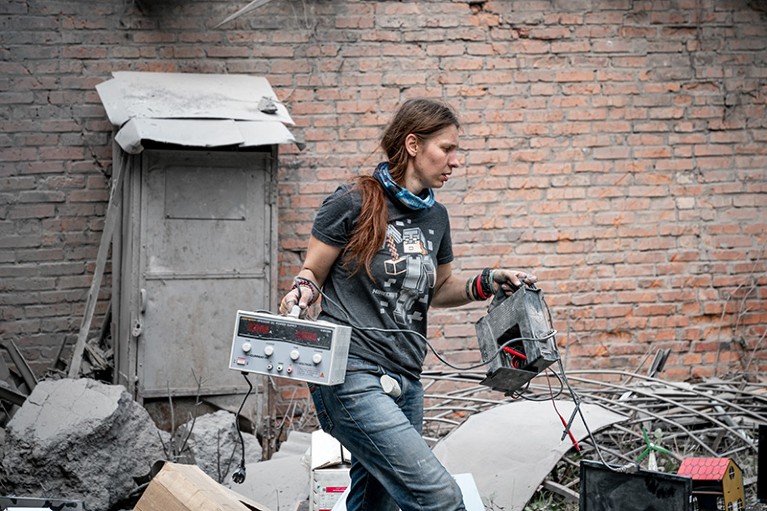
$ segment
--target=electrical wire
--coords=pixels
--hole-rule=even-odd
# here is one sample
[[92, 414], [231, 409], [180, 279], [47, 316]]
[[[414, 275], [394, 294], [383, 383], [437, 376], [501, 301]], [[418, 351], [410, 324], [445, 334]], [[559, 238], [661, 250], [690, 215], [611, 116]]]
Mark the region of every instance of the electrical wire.
[[[571, 435], [571, 430], [572, 422], [576, 414], [579, 416], [588, 436], [601, 463], [607, 468], [615, 472], [622, 473], [630, 472], [638, 470], [638, 465], [634, 463], [617, 468], [607, 463], [604, 458], [600, 447], [587, 423], [586, 419], [580, 406], [580, 401], [577, 394], [570, 384], [566, 374], [559, 349], [556, 343], [554, 343], [554, 349], [557, 355], [557, 364], [561, 373], [561, 376], [551, 369], [551, 372], [560, 379], [560, 384], [566, 387], [572, 398], [575, 406], [572, 416], [569, 422], [565, 424], [565, 429], [564, 433]], [[547, 302], [543, 299], [543, 304], [546, 309], [549, 325], [553, 327], [551, 312]], [[560, 393], [564, 390], [560, 388]]]
[[[565, 429], [565, 433], [570, 437], [571, 442], [577, 451], [580, 453], [581, 451], [580, 447], [577, 441], [572, 432], [571, 425], [566, 421], [559, 411], [556, 405], [556, 401], [547, 371], [547, 381], [551, 395], [551, 399], [553, 407], [561, 422]], [[548, 371], [550, 372], [555, 374], [554, 371]], [[562, 381], [560, 378], [560, 385]]]
[[239, 423], [239, 418], [245, 403], [253, 390], [253, 387], [248, 377], [248, 373], [242, 371], [242, 374], [248, 385], [249, 389], [244, 397], [235, 417], [235, 423], [241, 446], [241, 459], [239, 467], [232, 475], [232, 479], [235, 483], [240, 484], [244, 482], [246, 477], [245, 456], [245, 445]]
[[384, 333], [401, 333], [414, 335], [423, 341], [437, 358], [439, 360], [448, 367], [458, 370], [465, 371], [476, 369], [488, 365], [506, 348], [510, 345], [522, 341], [543, 341], [553, 337], [558, 333], [553, 329], [543, 337], [520, 337], [512, 339], [499, 346], [493, 355], [488, 360], [474, 365], [463, 367], [454, 365], [441, 356], [424, 335], [413, 330], [396, 328], [392, 329], [373, 327], [367, 327], [356, 324], [345, 310], [339, 304], [329, 297], [314, 283], [307, 279], [323, 298], [323, 300], [327, 300], [337, 307], [345, 316], [348, 325], [355, 329], [362, 331], [372, 331]]
[[[554, 371], [549, 368], [548, 369], [547, 377], [548, 379], [549, 373], [555, 377], [559, 383], [559, 388], [556, 393], [550, 392], [550, 396], [546, 396], [545, 398], [535, 398], [529, 397], [524, 395], [524, 391], [527, 390], [527, 387], [518, 395], [511, 397], [522, 399], [533, 402], [542, 402], [547, 401], [551, 399], [555, 399], [563, 393], [564, 389], [564, 385], [560, 376]], [[532, 380], [527, 383], [529, 387], [529, 385]], [[549, 387], [551, 391], [551, 386], [549, 382]]]
[[[553, 404], [556, 398], [563, 393], [565, 386], [572, 397], [575, 407], [569, 422], [565, 422], [554, 405], [556, 411], [565, 427], [562, 438], [569, 436], [575, 447], [580, 453], [580, 448], [571, 431], [572, 423], [577, 413], [581, 420], [602, 464], [611, 470], [618, 472], [627, 472], [638, 468], [634, 463], [617, 469], [606, 462], [581, 409], [579, 398], [567, 378], [558, 345], [554, 341], [553, 345], [560, 374], [550, 368], [549, 370], [559, 381], [560, 387], [556, 394], [552, 392], [550, 397], [540, 399], [525, 397], [524, 392], [529, 388], [530, 380], [520, 393], [512, 393], [511, 397], [540, 402], [551, 399]], [[385, 333], [402, 333], [414, 335], [423, 340], [438, 360], [449, 367], [457, 370], [466, 371], [476, 369], [488, 365], [512, 344], [521, 341], [544, 341], [553, 337], [558, 333], [553, 327], [551, 311], [544, 297], [540, 298], [546, 310], [547, 320], [551, 329], [547, 334], [541, 337], [521, 337], [512, 339], [499, 346], [493, 355], [487, 360], [481, 363], [465, 367], [455, 366], [442, 357], [423, 334], [409, 329], [389, 329], [373, 327], [366, 327], [355, 324], [347, 312], [336, 302], [330, 298], [311, 280], [306, 280], [316, 289], [323, 299], [333, 303], [345, 316], [350, 327], [363, 331], [375, 331]]]

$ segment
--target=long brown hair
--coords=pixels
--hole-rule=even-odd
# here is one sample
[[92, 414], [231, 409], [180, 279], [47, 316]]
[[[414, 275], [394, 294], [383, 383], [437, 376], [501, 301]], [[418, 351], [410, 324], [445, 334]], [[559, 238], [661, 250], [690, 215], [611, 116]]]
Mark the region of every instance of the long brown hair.
[[[427, 140], [435, 133], [451, 125], [460, 127], [456, 114], [447, 104], [436, 100], [419, 98], [406, 101], [398, 110], [384, 131], [380, 144], [387, 157], [389, 164], [389, 173], [394, 181], [402, 186], [410, 156], [406, 149], [405, 140], [408, 134], [414, 134], [420, 142]], [[356, 263], [351, 270], [354, 274], [364, 266], [372, 281], [371, 267], [374, 256], [383, 245], [388, 225], [388, 213], [387, 200], [383, 188], [374, 177], [368, 175], [357, 177], [355, 188], [360, 190], [362, 198], [362, 209], [355, 228], [345, 250], [348, 266], [352, 261]]]

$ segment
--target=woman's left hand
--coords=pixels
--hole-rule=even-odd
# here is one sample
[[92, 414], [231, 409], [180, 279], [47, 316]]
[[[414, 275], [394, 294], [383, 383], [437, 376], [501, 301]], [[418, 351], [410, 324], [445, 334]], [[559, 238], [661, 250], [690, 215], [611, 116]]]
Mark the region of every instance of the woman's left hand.
[[504, 291], [506, 295], [510, 295], [515, 291], [524, 285], [532, 285], [539, 279], [534, 274], [519, 270], [498, 269], [493, 272], [493, 281]]

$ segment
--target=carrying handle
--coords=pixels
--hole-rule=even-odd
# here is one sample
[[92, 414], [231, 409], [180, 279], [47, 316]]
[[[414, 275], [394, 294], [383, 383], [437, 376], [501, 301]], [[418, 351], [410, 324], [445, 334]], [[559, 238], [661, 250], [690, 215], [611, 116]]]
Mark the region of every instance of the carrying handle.
[[509, 283], [513, 290], [511, 295], [507, 295], [503, 288], [499, 285], [495, 291], [493, 297], [493, 299], [488, 307], [488, 312], [489, 312], [501, 304], [507, 299], [513, 297], [521, 288], [523, 293], [529, 292], [533, 292], [540, 295], [541, 289], [537, 288], [534, 284], [523, 284], [520, 286], [514, 286], [513, 284]]

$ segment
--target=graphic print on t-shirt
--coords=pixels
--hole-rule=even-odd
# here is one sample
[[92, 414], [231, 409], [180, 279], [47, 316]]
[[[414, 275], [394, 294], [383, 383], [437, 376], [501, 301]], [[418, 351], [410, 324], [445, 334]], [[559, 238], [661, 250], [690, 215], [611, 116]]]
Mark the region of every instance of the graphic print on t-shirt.
[[408, 325], [414, 322], [421, 322], [424, 318], [420, 311], [413, 311], [414, 304], [418, 301], [426, 303], [428, 299], [429, 289], [434, 287], [436, 279], [436, 271], [434, 263], [430, 255], [432, 244], [425, 236], [420, 227], [408, 227], [402, 222], [396, 222], [388, 225], [385, 247], [392, 257], [384, 262], [386, 274], [394, 278], [388, 280], [387, 285], [401, 283], [394, 304], [394, 318], [397, 323], [403, 325]]

